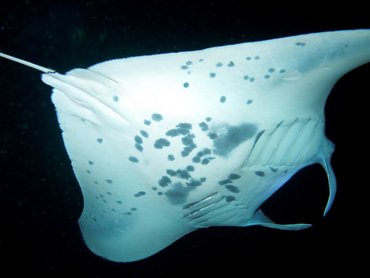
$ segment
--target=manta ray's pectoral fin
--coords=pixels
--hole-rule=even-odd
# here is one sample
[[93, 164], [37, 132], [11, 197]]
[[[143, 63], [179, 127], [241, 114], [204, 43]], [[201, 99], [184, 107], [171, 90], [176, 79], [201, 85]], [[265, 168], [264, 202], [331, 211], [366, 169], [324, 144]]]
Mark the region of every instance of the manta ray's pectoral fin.
[[337, 185], [335, 176], [334, 172], [330, 163], [331, 156], [334, 151], [334, 144], [330, 141], [327, 138], [324, 143], [320, 157], [320, 161], [319, 162], [325, 170], [327, 175], [328, 182], [329, 188], [329, 195], [327, 203], [324, 212], [324, 216], [327, 214], [331, 207], [335, 198]]
[[275, 223], [264, 214], [261, 209], [260, 209], [255, 212], [255, 213], [253, 217], [247, 222], [245, 226], [250, 226], [257, 225], [266, 227], [271, 228], [283, 230], [299, 230], [308, 228], [312, 226], [311, 224], [304, 223], [284, 224], [279, 224]]
[[[327, 203], [324, 212], [324, 216], [327, 214], [331, 207], [335, 198], [336, 192], [336, 180], [334, 172], [330, 163], [331, 156], [334, 150], [334, 144], [330, 140], [326, 139], [323, 144], [319, 155], [319, 159], [318, 163], [320, 163], [326, 172], [329, 186], [329, 195]], [[283, 230], [299, 230], [311, 227], [313, 225], [304, 223], [284, 224], [279, 224], [275, 223], [265, 215], [261, 209], [258, 209], [253, 216], [244, 226], [251, 226], [256, 225]]]

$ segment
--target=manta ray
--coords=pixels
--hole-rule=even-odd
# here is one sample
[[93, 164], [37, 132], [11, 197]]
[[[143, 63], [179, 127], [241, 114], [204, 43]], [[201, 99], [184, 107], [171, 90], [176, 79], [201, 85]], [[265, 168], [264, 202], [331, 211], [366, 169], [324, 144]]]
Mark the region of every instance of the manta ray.
[[280, 224], [272, 222], [259, 207], [298, 171], [309, 165], [319, 163], [326, 170], [329, 187], [329, 195], [324, 214], [328, 212], [334, 200], [336, 189], [336, 180], [330, 161], [335, 145], [325, 137], [325, 102], [335, 82], [347, 72], [370, 61], [370, 30], [349, 30], [308, 34], [256, 42], [214, 47], [203, 50], [136, 57], [105, 61], [85, 69], [73, 69], [65, 74], [1, 53], [1, 57], [21, 63], [43, 72], [41, 81], [53, 87], [52, 97], [66, 149], [83, 195], [84, 204], [79, 224], [85, 243], [92, 252], [106, 259], [118, 262], [129, 262], [143, 259], [160, 251], [181, 237], [195, 230], [212, 226], [245, 226], [257, 225], [286, 230], [297, 230], [311, 227], [305, 223]]

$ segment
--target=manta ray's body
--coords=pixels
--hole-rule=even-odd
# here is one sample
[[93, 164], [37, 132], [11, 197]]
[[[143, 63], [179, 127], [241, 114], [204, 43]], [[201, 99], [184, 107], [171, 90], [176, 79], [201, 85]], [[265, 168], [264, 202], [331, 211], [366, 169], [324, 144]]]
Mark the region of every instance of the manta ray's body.
[[259, 209], [260, 205], [300, 169], [311, 164], [320, 163], [327, 172], [330, 189], [330, 194], [325, 213], [331, 206], [336, 190], [335, 177], [330, 165], [330, 159], [334, 146], [325, 136], [324, 108], [327, 96], [335, 83], [343, 74], [370, 60], [370, 30], [354, 30], [311, 34], [266, 41], [218, 47], [197, 51], [129, 58], [104, 62], [85, 69], [75, 69], [64, 75], [39, 67], [44, 73], [41, 80], [54, 87], [52, 98], [55, 105], [66, 148], [84, 197], [84, 209], [79, 221], [85, 242], [94, 253], [114, 261], [135, 261], [154, 254], [184, 235], [196, 229], [211, 226], [239, 226], [260, 225], [283, 229], [300, 229], [310, 226], [306, 224], [279, 225], [272, 222]]

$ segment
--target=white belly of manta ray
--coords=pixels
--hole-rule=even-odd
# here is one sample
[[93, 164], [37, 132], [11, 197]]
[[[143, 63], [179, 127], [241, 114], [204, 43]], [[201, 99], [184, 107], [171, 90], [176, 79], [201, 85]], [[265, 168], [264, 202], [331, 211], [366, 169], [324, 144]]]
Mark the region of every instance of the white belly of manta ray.
[[350, 30], [309, 34], [265, 41], [216, 47], [198, 51], [163, 54], [106, 61], [85, 69], [74, 69], [64, 74], [0, 53], [2, 57], [27, 65], [43, 72], [41, 81], [53, 87], [52, 100], [55, 106], [65, 145], [84, 197], [84, 209], [79, 221], [84, 240], [92, 252], [107, 259], [119, 262], [136, 261], [155, 254], [184, 235], [197, 229], [212, 226], [241, 226], [260, 225], [278, 229], [297, 230], [311, 226], [301, 223], [284, 225], [274, 223], [258, 208], [296, 172], [308, 165], [320, 162], [327, 174], [330, 192], [324, 215], [330, 208], [335, 197], [336, 183], [330, 160], [334, 146], [326, 137], [324, 131], [324, 108], [327, 97], [335, 82], [348, 71], [370, 61], [370, 30]]

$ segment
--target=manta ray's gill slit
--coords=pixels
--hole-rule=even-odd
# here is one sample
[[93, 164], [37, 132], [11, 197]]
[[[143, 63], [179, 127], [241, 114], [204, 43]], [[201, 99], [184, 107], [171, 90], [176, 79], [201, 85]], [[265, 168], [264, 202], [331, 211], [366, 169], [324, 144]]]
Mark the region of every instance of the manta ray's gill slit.
[[186, 217], [193, 216], [191, 215], [200, 211], [208, 206], [218, 202], [222, 200], [224, 196], [218, 192], [212, 192], [212, 193], [205, 197], [197, 201], [190, 203], [186, 204], [182, 207], [185, 212], [184, 217]]
[[[306, 127], [300, 136], [304, 137], [305, 135], [309, 138], [316, 138], [315, 134], [319, 134], [320, 130], [324, 125], [324, 119], [320, 118], [317, 121], [313, 120], [307, 123], [307, 124], [311, 125], [310, 127]], [[314, 146], [317, 142], [314, 140], [309, 140], [311, 141], [307, 144], [303, 144], [302, 142], [301, 147], [297, 146], [297, 153], [301, 154], [301, 156], [308, 156], [308, 154], [314, 147]], [[298, 163], [299, 157], [300, 156], [297, 156], [293, 163], [295, 164]]]
[[[320, 137], [320, 132], [318, 132], [322, 127], [323, 123], [320, 117], [313, 118], [309, 117], [307, 118], [297, 118], [288, 122], [283, 120], [278, 123], [275, 128], [270, 131], [266, 131], [264, 130], [257, 134], [255, 141], [251, 150], [244, 161], [243, 165], [247, 166], [260, 165], [269, 165], [275, 169], [276, 166], [293, 165], [298, 163], [302, 160], [302, 156], [307, 157], [309, 152], [312, 152], [317, 144]], [[303, 135], [310, 139], [309, 143], [301, 140]], [[264, 173], [258, 170], [254, 173], [258, 176], [264, 176]]]
[[[293, 150], [297, 150], [301, 144], [301, 140], [298, 139], [303, 137], [302, 136], [303, 132], [307, 132], [311, 133], [311, 128], [310, 123], [314, 122], [314, 124], [317, 122], [321, 122], [321, 120], [314, 120], [310, 118], [312, 117], [307, 117], [307, 119], [304, 119], [300, 120], [300, 123], [296, 123], [295, 128], [292, 128], [285, 133], [287, 134], [283, 140], [288, 141], [290, 136], [291, 140], [293, 138], [297, 138], [293, 142], [289, 144], [289, 145], [290, 146], [285, 148], [285, 153], [280, 161], [280, 164], [284, 164], [284, 163], [289, 155], [288, 153], [292, 151]], [[271, 157], [273, 157], [276, 155], [275, 152], [272, 152]], [[316, 136], [315, 137], [313, 133], [312, 139], [314, 139]], [[303, 145], [308, 145], [307, 143]], [[288, 144], [285, 143], [285, 145], [288, 145]]]
[[243, 206], [229, 204], [236, 199], [234, 196], [226, 196], [216, 192], [216, 194], [209, 198], [205, 201], [194, 203], [189, 207], [185, 209], [184, 217], [188, 219], [190, 224], [197, 227], [206, 227], [220, 223], [224, 223], [224, 221], [228, 221], [236, 215], [240, 213], [240, 210], [244, 210], [247, 209]]
[[240, 223], [240, 216], [244, 215], [247, 208], [231, 202], [234, 201], [233, 196], [226, 196], [223, 200], [224, 206], [217, 207], [213, 210], [191, 221], [190, 220], [190, 224], [200, 228], [218, 225], [218, 223], [229, 223], [234, 223], [236, 216]]

